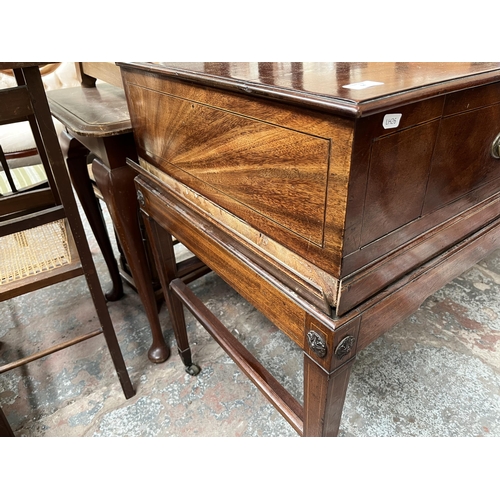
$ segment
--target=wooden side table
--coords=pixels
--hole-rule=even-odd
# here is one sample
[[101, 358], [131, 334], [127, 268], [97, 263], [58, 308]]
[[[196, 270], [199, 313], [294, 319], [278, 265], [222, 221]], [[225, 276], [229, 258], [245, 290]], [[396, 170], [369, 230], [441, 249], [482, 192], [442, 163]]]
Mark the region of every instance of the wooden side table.
[[116, 300], [124, 293], [120, 274], [98, 204], [87, 167], [87, 158], [90, 151], [96, 156], [91, 165], [96, 184], [109, 210], [119, 242], [132, 275], [132, 283], [136, 288], [143, 304], [151, 329], [153, 343], [148, 353], [149, 360], [157, 363], [165, 361], [170, 356], [170, 350], [164, 339], [158, 316], [157, 301], [152, 283], [152, 275], [138, 219], [138, 207], [133, 181], [136, 174], [126, 163], [126, 158], [137, 158], [125, 96], [122, 88], [104, 82], [92, 88], [76, 87], [48, 92], [48, 100], [52, 114], [67, 127], [67, 133], [61, 138], [63, 152], [75, 189], [106, 262], [112, 279], [113, 287], [106, 295], [109, 300]]

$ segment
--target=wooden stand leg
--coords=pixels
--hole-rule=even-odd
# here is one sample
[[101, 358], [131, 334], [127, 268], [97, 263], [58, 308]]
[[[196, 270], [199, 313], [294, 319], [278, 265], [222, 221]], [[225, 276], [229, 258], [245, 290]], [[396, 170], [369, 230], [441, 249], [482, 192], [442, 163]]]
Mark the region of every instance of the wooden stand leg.
[[327, 372], [306, 355], [304, 355], [304, 432], [303, 436], [337, 436], [338, 432], [350, 374], [355, 356], [331, 373]]
[[132, 274], [137, 290], [142, 302], [149, 321], [152, 335], [152, 344], [148, 352], [148, 357], [152, 362], [161, 363], [168, 359], [170, 355], [170, 350], [164, 339], [159, 320], [156, 300], [152, 284], [152, 280], [144, 247], [138, 219], [139, 215], [139, 209], [133, 179], [137, 175], [133, 169], [127, 166], [110, 169], [96, 158], [91, 166], [98, 187], [110, 212], [119, 240]]
[[110, 301], [115, 301], [119, 299], [123, 296], [123, 286], [118, 267], [113, 251], [109, 237], [97, 199], [94, 193], [91, 181], [88, 174], [87, 165], [87, 157], [90, 151], [78, 141], [66, 132], [63, 132], [60, 137], [61, 146], [72, 181], [73, 185], [105, 261], [112, 281], [112, 289], [105, 294], [106, 299]]
[[149, 217], [143, 216], [145, 226], [151, 243], [153, 247], [153, 252], [161, 283], [175, 336], [179, 354], [187, 372], [192, 375], [198, 374], [200, 370], [198, 366], [193, 364], [191, 351], [187, 334], [183, 305], [179, 298], [170, 290], [170, 283], [177, 278], [177, 266], [173, 243], [172, 236]]

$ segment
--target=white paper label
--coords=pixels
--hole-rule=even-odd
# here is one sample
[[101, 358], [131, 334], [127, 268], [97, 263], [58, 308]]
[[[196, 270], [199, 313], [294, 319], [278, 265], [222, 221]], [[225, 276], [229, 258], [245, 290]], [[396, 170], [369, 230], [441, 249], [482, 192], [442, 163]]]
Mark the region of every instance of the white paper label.
[[399, 125], [402, 114], [388, 114], [384, 116], [383, 121], [383, 127], [384, 129], [388, 129], [397, 128]]
[[375, 86], [382, 85], [383, 85], [383, 82], [367, 81], [361, 81], [363, 82], [351, 83], [353, 84], [344, 85], [343, 88], [345, 88], [355, 90], [360, 90]]

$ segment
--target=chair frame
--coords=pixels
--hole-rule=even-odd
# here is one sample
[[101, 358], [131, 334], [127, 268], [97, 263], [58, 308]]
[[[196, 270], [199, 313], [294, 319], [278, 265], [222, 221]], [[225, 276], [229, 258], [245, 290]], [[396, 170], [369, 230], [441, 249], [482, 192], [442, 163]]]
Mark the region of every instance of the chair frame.
[[[7, 181], [13, 193], [18, 191], [11, 173], [11, 170], [7, 161], [12, 160], [34, 157], [38, 154], [38, 148], [36, 147], [19, 151], [4, 152], [0, 145], [0, 162], [6, 175]], [[41, 76], [43, 77], [50, 74], [55, 71], [60, 67], [61, 63], [49, 63], [39, 67]], [[6, 74], [10, 76], [15, 77], [14, 69], [0, 69], [0, 73]], [[32, 125], [32, 131], [35, 135], [35, 143], [39, 144], [40, 139], [38, 129]], [[48, 185], [44, 182], [39, 185]], [[33, 187], [38, 189], [38, 185]], [[27, 189], [32, 189], [31, 187]]]
[[[66, 218], [73, 238], [79, 259], [78, 266], [71, 266], [70, 271], [41, 273], [36, 280], [28, 280], [27, 284], [13, 287], [5, 292], [0, 289], [0, 301], [77, 276], [84, 275], [93, 301], [100, 325], [99, 329], [35, 354], [0, 367], [0, 374], [13, 369], [102, 333], [105, 339], [124, 394], [127, 399], [135, 394], [118, 342], [88, 244], [60, 147], [41, 78], [39, 67], [40, 63], [0, 63], [0, 70], [13, 68], [18, 86], [11, 89], [1, 89], [0, 94], [9, 93], [0, 107], [0, 124], [9, 123], [25, 119], [30, 121], [39, 152], [47, 174], [49, 187], [41, 190], [25, 193], [14, 193], [7, 197], [0, 198], [0, 204], [5, 203], [8, 207], [0, 217], [0, 237], [56, 220]], [[22, 209], [28, 196], [35, 201], [36, 211], [30, 212]], [[0, 433], [6, 433], [5, 428], [6, 419], [0, 409]], [[15, 216], [9, 216], [9, 210], [15, 212]]]

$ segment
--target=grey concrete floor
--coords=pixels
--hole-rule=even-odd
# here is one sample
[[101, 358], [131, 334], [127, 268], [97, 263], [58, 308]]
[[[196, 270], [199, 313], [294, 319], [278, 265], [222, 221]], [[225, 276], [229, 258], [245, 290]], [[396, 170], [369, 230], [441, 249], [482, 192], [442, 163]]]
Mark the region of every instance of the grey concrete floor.
[[[173, 354], [164, 364], [153, 365], [146, 359], [150, 341], [149, 327], [137, 294], [127, 286], [125, 298], [109, 304], [109, 309], [137, 395], [128, 401], [124, 399], [102, 337], [98, 337], [2, 375], [0, 379], [0, 404], [17, 436], [66, 436], [209, 437], [267, 436], [296, 437], [296, 433], [193, 318], [188, 314], [188, 327], [195, 360], [203, 368], [199, 376], [191, 377], [185, 371], [176, 353], [171, 326], [164, 306], [160, 313], [161, 323]], [[358, 356], [351, 377], [342, 419], [340, 437], [388, 437], [500, 436], [500, 251], [497, 251], [427, 299], [418, 311], [373, 343]], [[0, 354], [2, 363], [51, 343], [55, 337], [90, 330], [96, 319], [83, 277], [1, 303]], [[302, 359], [299, 350], [268, 321], [212, 273], [190, 285], [196, 293], [290, 391], [300, 401], [302, 397]], [[89, 239], [100, 278], [105, 289], [109, 282], [101, 255], [91, 235]]]

